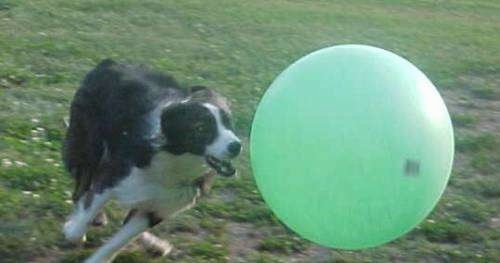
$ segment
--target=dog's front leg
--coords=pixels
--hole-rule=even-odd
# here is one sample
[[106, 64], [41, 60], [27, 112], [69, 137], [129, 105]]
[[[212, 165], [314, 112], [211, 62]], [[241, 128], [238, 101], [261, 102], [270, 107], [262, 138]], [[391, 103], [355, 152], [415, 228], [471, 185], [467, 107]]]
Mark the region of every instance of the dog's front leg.
[[84, 236], [91, 222], [101, 210], [110, 197], [110, 192], [106, 191], [101, 193], [94, 193], [90, 191], [81, 197], [75, 205], [75, 208], [68, 221], [64, 225], [63, 231], [66, 239], [72, 242], [77, 242], [81, 240]]
[[131, 241], [140, 234], [156, 223], [151, 220], [151, 216], [147, 213], [144, 213], [140, 211], [132, 210], [129, 214], [124, 224], [120, 230], [108, 241], [101, 247], [90, 257], [84, 263], [102, 263], [111, 262], [121, 248], [128, 244]]

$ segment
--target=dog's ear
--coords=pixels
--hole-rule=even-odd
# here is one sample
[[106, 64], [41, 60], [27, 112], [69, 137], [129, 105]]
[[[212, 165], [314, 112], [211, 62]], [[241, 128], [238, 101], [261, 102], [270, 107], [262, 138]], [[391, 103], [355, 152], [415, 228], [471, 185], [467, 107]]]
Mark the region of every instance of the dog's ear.
[[198, 85], [194, 86], [193, 86], [189, 88], [190, 93], [194, 93], [199, 91], [208, 90], [208, 88], [204, 86]]
[[190, 94], [190, 101], [205, 102], [209, 102], [214, 99], [213, 98], [217, 96], [217, 93], [211, 89], [205, 86], [197, 85], [198, 86], [193, 86], [189, 88]]
[[229, 114], [231, 113], [230, 110], [230, 102], [224, 97], [220, 94], [214, 90], [204, 86], [194, 86], [190, 88], [191, 93], [190, 97], [190, 101], [205, 102], [211, 103], [221, 108]]
[[193, 86], [189, 88], [190, 96], [189, 96], [191, 101], [202, 101], [206, 102], [209, 101], [215, 96], [214, 91], [209, 88], [205, 86], [197, 85], [198, 86]]

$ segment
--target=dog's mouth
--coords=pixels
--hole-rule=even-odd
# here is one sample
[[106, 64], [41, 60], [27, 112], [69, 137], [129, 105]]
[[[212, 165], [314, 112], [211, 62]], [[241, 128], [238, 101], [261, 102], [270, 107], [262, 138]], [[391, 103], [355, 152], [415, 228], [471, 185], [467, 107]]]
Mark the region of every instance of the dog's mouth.
[[227, 177], [233, 176], [236, 172], [236, 170], [233, 166], [229, 160], [224, 160], [218, 159], [210, 155], [209, 155], [205, 157], [205, 159], [208, 165], [212, 168], [220, 175]]

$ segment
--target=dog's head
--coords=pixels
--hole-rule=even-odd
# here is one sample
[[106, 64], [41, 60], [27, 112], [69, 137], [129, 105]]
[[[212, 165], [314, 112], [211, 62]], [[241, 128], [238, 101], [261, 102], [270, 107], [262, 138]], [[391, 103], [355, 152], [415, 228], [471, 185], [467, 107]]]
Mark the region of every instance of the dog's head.
[[235, 134], [233, 129], [229, 104], [226, 99], [214, 91], [205, 87], [197, 86], [191, 88], [191, 93], [188, 99], [181, 102], [170, 105], [163, 110], [161, 117], [161, 128], [166, 142], [164, 148], [172, 154], [180, 154], [189, 153], [197, 155], [204, 156], [207, 163], [220, 174], [224, 176], [229, 176], [234, 175], [235, 170], [229, 161], [235, 157], [241, 152], [241, 141]]

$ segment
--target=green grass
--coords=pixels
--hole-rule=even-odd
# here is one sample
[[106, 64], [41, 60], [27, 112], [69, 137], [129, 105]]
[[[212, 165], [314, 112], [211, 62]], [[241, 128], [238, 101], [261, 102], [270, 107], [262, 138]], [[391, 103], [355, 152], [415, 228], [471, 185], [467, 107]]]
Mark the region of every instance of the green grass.
[[474, 242], [474, 243], [483, 241], [481, 235], [479, 235], [471, 225], [453, 220], [454, 221], [441, 221], [430, 223], [425, 223], [421, 225], [421, 231], [426, 237], [426, 239], [432, 242], [447, 243]]
[[452, 115], [451, 118], [454, 126], [457, 127], [470, 127], [477, 123], [477, 119], [472, 115], [468, 114], [455, 114], [457, 115]]
[[[88, 235], [89, 243], [83, 248], [74, 248], [64, 241], [60, 228], [71, 208], [69, 203], [71, 183], [61, 166], [60, 149], [64, 131], [63, 119], [68, 113], [69, 102], [83, 75], [103, 58], [109, 57], [124, 62], [143, 63], [173, 74], [184, 84], [213, 86], [232, 100], [238, 134], [247, 141], [254, 112], [260, 98], [274, 78], [290, 63], [313, 50], [335, 44], [358, 43], [379, 46], [402, 55], [423, 70], [441, 91], [453, 117], [456, 136], [456, 159], [450, 183], [442, 199], [427, 221], [405, 236], [381, 247], [359, 251], [327, 250], [301, 239], [283, 227], [263, 202], [255, 186], [249, 166], [248, 151], [237, 162], [241, 177], [235, 180], [219, 179], [210, 197], [179, 218], [159, 226], [154, 231], [170, 240], [181, 252], [177, 255], [162, 259], [153, 258], [141, 250], [129, 248], [115, 262], [223, 262], [228, 260], [254, 262], [287, 262], [294, 258], [304, 262], [412, 262], [419, 261], [442, 262], [500, 262], [500, 230], [496, 220], [500, 220], [500, 144], [498, 120], [500, 61], [500, 3], [494, 0], [420, 1], [399, 0], [271, 1], [215, 1], [105, 0], [79, 1], [47, 0], [34, 1], [0, 0], [0, 257], [2, 262], [55, 262], [79, 262], [116, 229], [124, 213], [113, 205], [108, 210], [112, 224], [105, 229], [92, 229]], [[229, 226], [238, 226], [239, 232], [232, 233]]]
[[299, 252], [307, 250], [307, 243], [299, 238], [288, 235], [274, 235], [269, 237], [268, 237], [261, 240], [258, 246], [259, 250], [272, 252], [289, 254], [295, 252]]
[[218, 244], [214, 244], [210, 242], [202, 241], [204, 242], [198, 242], [191, 245], [188, 250], [189, 250], [189, 254], [196, 258], [196, 257], [207, 260], [222, 261], [223, 261], [226, 256], [227, 258], [227, 252], [222, 245]]
[[477, 133], [473, 135], [469, 134], [462, 136], [459, 132], [456, 139], [456, 150], [460, 152], [472, 152], [476, 153], [478, 152], [491, 150], [494, 151], [497, 149], [499, 144], [498, 137], [496, 134], [484, 133]]

